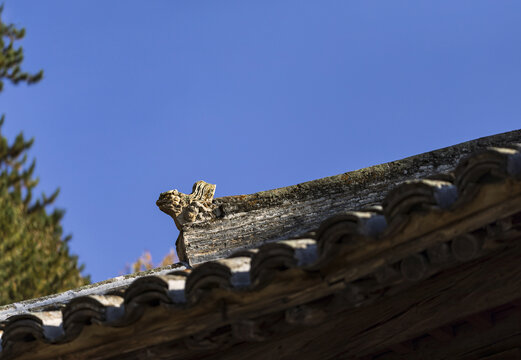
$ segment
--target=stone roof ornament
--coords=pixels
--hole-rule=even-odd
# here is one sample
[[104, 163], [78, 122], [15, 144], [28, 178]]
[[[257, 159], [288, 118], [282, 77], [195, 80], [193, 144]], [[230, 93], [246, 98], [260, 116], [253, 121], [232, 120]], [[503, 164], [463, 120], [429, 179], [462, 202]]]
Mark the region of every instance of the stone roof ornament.
[[208, 220], [213, 217], [213, 210], [217, 209], [213, 202], [213, 198], [215, 193], [216, 185], [200, 180], [196, 182], [193, 186], [191, 195], [182, 193], [177, 190], [172, 190], [161, 193], [156, 203], [160, 210], [171, 216], [174, 220], [178, 229], [181, 230], [183, 225], [202, 220]]

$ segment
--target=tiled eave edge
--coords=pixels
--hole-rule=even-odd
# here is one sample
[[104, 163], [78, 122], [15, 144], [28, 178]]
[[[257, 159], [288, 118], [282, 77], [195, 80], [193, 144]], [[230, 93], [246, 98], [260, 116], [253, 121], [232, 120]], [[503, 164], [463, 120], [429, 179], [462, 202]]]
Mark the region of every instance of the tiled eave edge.
[[[336, 294], [342, 294], [343, 307], [364, 306], [372, 301], [375, 287], [401, 288], [443, 269], [488, 254], [508, 246], [508, 241], [519, 237], [519, 218], [508, 218], [521, 212], [521, 162], [517, 150], [493, 149], [483, 154], [479, 154], [459, 164], [454, 182], [424, 181], [405, 183], [388, 194], [381, 210], [341, 215], [323, 223], [317, 234], [317, 239], [292, 240], [263, 246], [246, 257], [247, 252], [238, 253], [238, 257], [202, 264], [193, 270], [185, 272], [186, 285], [179, 287], [182, 275], [177, 273], [163, 277], [146, 277], [138, 279], [125, 291], [123, 304], [112, 303], [111, 308], [124, 306], [118, 317], [105, 321], [101, 309], [99, 320], [85, 324], [81, 316], [74, 322], [74, 306], [85, 306], [79, 301], [68, 309], [69, 329], [75, 336], [28, 342], [24, 340], [3, 341], [5, 346], [0, 358], [39, 359], [55, 358], [59, 354], [70, 354], [71, 358], [93, 358], [100, 353], [107, 357], [159, 344], [182, 338], [187, 347], [204, 344], [213, 329], [231, 326], [231, 333], [242, 341], [249, 333], [254, 337], [255, 317], [282, 311], [291, 314], [291, 309]], [[438, 264], [430, 257], [424, 268], [412, 273], [408, 268], [418, 269], [416, 261], [438, 245], [453, 246], [447, 258]], [[403, 271], [398, 279], [388, 279], [378, 274], [387, 267]], [[174, 300], [179, 290], [184, 293], [184, 301]], [[448, 194], [453, 201], [450, 205], [440, 194]], [[10, 322], [13, 332], [18, 321], [14, 319]], [[290, 314], [285, 319], [298, 324]], [[521, 296], [513, 290], [508, 296]], [[32, 336], [38, 338], [38, 326]]]
[[321, 222], [339, 212], [347, 210], [358, 210], [381, 202], [386, 193], [396, 185], [407, 180], [423, 178], [453, 170], [460, 159], [476, 151], [482, 150], [488, 147], [517, 142], [521, 143], [521, 129], [501, 134], [486, 137], [403, 159], [292, 186], [252, 194], [217, 198], [211, 203], [197, 207], [193, 210], [199, 212], [194, 221], [179, 218], [176, 223], [180, 229], [180, 234], [177, 244], [178, 255], [181, 260], [191, 264], [195, 264], [228, 256], [237, 249], [257, 247], [264, 243], [293, 237], [318, 227]]
[[116, 277], [110, 279], [60, 293], [33, 299], [18, 302], [2, 306], [0, 306], [0, 324], [10, 317], [16, 315], [32, 312], [57, 310], [62, 308], [72, 300], [81, 296], [100, 295], [122, 292], [134, 281], [139, 278], [144, 276], [159, 275], [163, 275], [176, 270], [183, 270], [187, 268], [181, 264], [174, 264], [163, 267], [154, 269]]

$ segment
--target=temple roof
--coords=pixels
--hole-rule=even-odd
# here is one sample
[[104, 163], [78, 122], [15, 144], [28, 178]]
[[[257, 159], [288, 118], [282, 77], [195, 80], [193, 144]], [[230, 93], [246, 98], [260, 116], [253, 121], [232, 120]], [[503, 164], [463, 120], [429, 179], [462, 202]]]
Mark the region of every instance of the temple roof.
[[[521, 242], [521, 146], [504, 142], [500, 147], [472, 146], [465, 156], [453, 155], [459, 159], [455, 169], [395, 184], [378, 200], [373, 199], [353, 212], [349, 206], [313, 226], [303, 224], [299, 235], [280, 240], [270, 239], [259, 246], [237, 249], [227, 257], [201, 263], [188, 268], [180, 267], [114, 281], [112, 290], [95, 284], [73, 295], [9, 305], [0, 310], [3, 332], [0, 359], [149, 359], [269, 358], [292, 359], [297, 353], [301, 359], [366, 358], [374, 359], [415, 358], [443, 358], [443, 348], [470, 357], [509, 352], [515, 356], [516, 347], [499, 341], [519, 320], [521, 300]], [[296, 189], [320, 188], [320, 184], [336, 183], [334, 177], [295, 188], [275, 191], [283, 198], [270, 203], [285, 204]], [[458, 337], [457, 325], [469, 340], [479, 344], [460, 349], [455, 345], [432, 343]], [[489, 343], [465, 327], [492, 326]], [[258, 206], [248, 202], [268, 194], [245, 196], [241, 208]], [[240, 198], [221, 198], [217, 203], [240, 202]], [[351, 185], [361, 188], [375, 183], [368, 180], [365, 184]], [[506, 138], [519, 137], [520, 132], [512, 132]], [[497, 314], [508, 320], [500, 323]]]

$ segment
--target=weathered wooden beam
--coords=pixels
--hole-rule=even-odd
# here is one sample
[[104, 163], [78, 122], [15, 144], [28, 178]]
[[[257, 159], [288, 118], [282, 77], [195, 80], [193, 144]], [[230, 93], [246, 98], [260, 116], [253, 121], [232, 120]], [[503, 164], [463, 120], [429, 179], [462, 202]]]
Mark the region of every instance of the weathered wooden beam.
[[157, 203], [161, 209], [173, 217], [180, 232], [177, 244], [179, 260], [194, 264], [227, 256], [237, 249], [255, 247], [267, 242], [293, 237], [309, 230], [315, 229], [321, 222], [334, 214], [348, 210], [358, 209], [380, 203], [387, 192], [398, 183], [411, 179], [427, 177], [438, 173], [452, 170], [461, 158], [475, 151], [491, 146], [498, 146], [521, 141], [521, 130], [510, 132], [478, 139], [430, 152], [391, 162], [283, 188], [251, 194], [217, 198], [212, 201], [207, 197], [203, 199], [193, 199], [193, 195], [186, 195], [175, 190], [161, 194]]
[[[451, 356], [451, 352], [466, 354], [473, 350], [488, 349], [490, 354], [519, 346], [521, 339], [520, 314], [506, 317], [487, 330], [487, 336], [464, 320], [470, 316], [509, 303], [521, 297], [521, 242], [512, 248], [446, 272], [420, 283], [407, 291], [368, 306], [352, 309], [331, 315], [321, 324], [292, 333], [280, 335], [260, 344], [239, 344], [204, 359], [262, 359], [266, 358], [291, 359], [297, 354], [301, 360], [322, 359], [365, 359], [376, 353], [391, 352], [376, 357], [380, 359], [421, 359], [464, 358], [457, 356]], [[396, 354], [391, 350], [412, 350], [401, 345], [410, 344], [409, 340], [440, 332], [444, 335], [427, 339], [428, 346], [415, 344], [411, 353]], [[453, 322], [465, 324], [454, 333], [447, 327]]]
[[387, 344], [404, 341], [416, 337], [454, 321], [458, 319], [464, 319], [517, 299], [521, 296], [521, 280], [513, 277], [521, 275], [521, 247], [519, 246], [514, 250], [490, 256], [486, 260], [476, 261], [469, 265], [465, 266], [457, 273], [448, 272], [427, 280], [418, 287], [407, 291], [406, 296], [395, 297], [376, 307], [370, 307], [365, 311], [367, 316], [376, 315], [381, 325], [361, 332], [351, 339], [353, 353], [370, 352], [385, 348]]
[[521, 348], [514, 348], [514, 349], [503, 351], [499, 353], [489, 356], [481, 358], [481, 360], [517, 360], [521, 359]]
[[465, 319], [466, 321], [476, 328], [480, 330], [485, 330], [489, 329], [494, 325], [493, 320], [490, 313], [488, 311], [484, 311], [486, 312], [471, 315]]
[[414, 350], [414, 345], [411, 341], [407, 341], [405, 342], [391, 345], [389, 348], [392, 351], [397, 354], [403, 355], [412, 353]]
[[521, 346], [521, 310], [512, 313], [498, 321], [492, 326], [486, 329], [478, 329], [467, 323], [460, 324], [453, 338], [447, 341], [442, 342], [434, 338], [424, 337], [415, 341], [415, 351], [408, 354], [403, 354], [399, 355], [391, 353], [387, 353], [378, 357], [378, 360], [406, 360], [423, 359], [427, 360], [444, 359], [455, 359], [472, 360], [476, 359], [499, 360], [516, 360], [521, 359], [521, 354], [520, 350]]
[[435, 329], [429, 331], [428, 334], [439, 341], [444, 342], [452, 340], [454, 337], [454, 331], [452, 325], [448, 325]]

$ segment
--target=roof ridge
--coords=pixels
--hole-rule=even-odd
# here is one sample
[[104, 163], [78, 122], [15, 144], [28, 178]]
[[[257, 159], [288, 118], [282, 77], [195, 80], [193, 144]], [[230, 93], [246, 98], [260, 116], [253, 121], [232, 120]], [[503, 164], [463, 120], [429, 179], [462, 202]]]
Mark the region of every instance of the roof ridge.
[[[513, 143], [521, 143], [521, 129], [480, 138], [455, 145], [390, 162], [286, 187], [245, 195], [226, 196], [192, 204], [180, 215], [163, 210], [173, 217], [180, 231], [176, 244], [179, 260], [193, 264], [228, 256], [236, 249], [257, 247], [264, 243], [293, 237], [304, 231], [308, 231], [318, 227], [321, 222], [340, 211], [361, 209], [381, 202], [385, 193], [397, 184], [411, 179], [428, 177], [453, 170], [460, 159], [474, 152], [490, 147]], [[164, 204], [173, 201], [166, 192], [161, 195], [158, 203]], [[184, 215], [188, 212], [194, 216], [188, 218]]]

